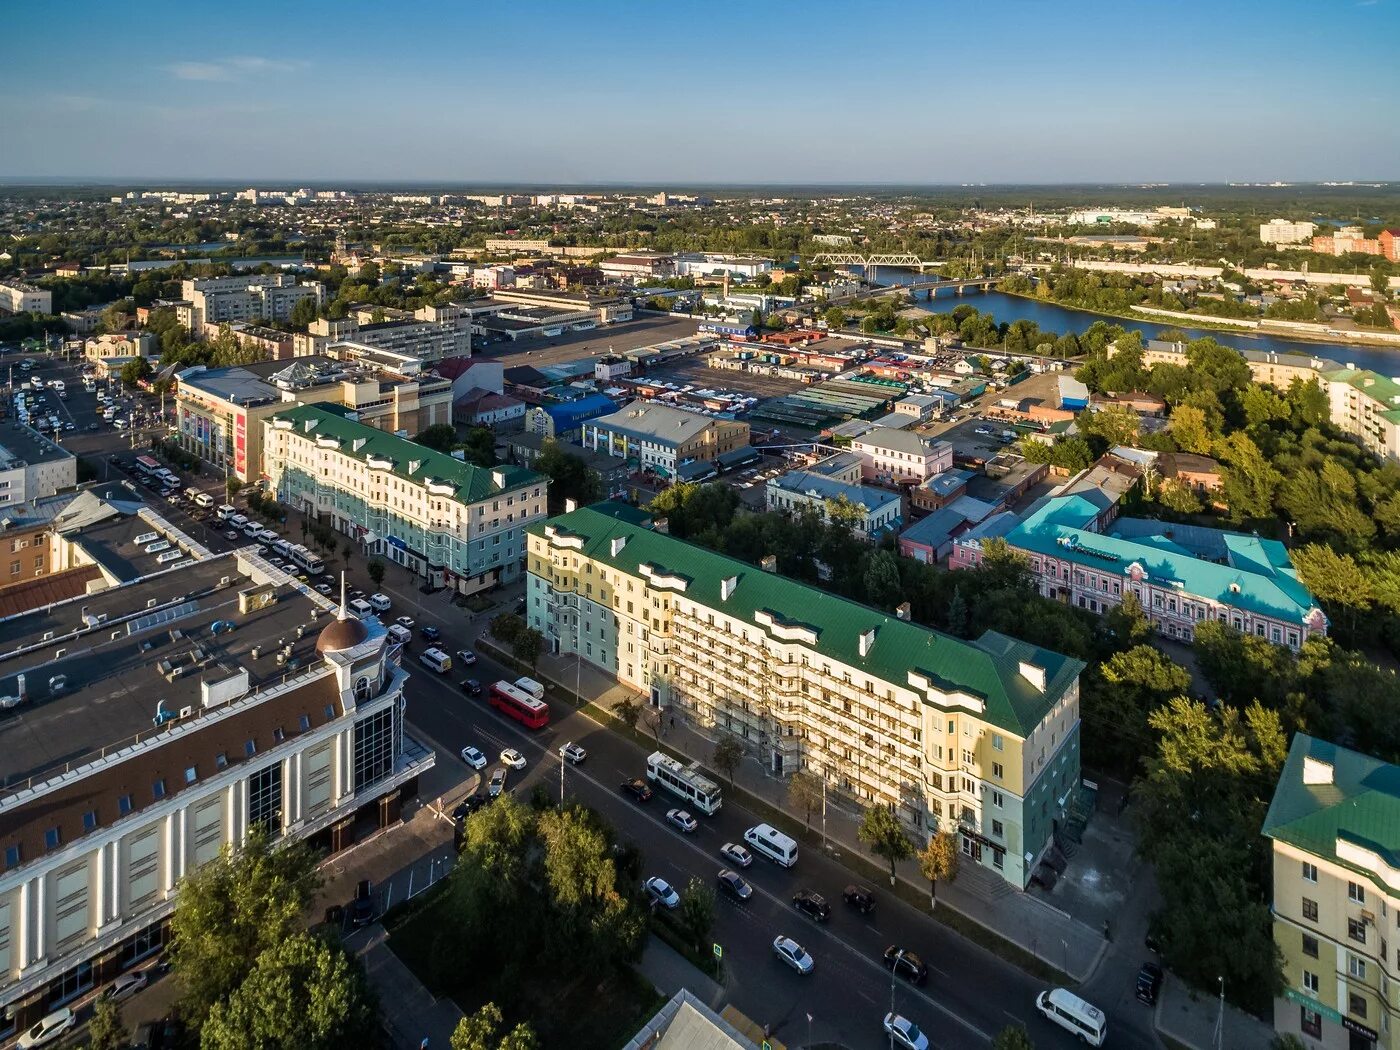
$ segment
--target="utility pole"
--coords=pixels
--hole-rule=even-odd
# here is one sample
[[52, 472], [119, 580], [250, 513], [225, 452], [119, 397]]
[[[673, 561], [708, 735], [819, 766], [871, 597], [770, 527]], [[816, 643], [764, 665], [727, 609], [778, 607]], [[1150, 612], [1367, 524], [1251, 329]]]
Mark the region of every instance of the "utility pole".
[[1222, 1050], [1223, 1046], [1223, 1020], [1224, 998], [1224, 981], [1223, 976], [1218, 977], [1220, 991], [1219, 994], [1219, 1006], [1216, 1026], [1214, 1034], [1213, 1044], [1216, 1050]]

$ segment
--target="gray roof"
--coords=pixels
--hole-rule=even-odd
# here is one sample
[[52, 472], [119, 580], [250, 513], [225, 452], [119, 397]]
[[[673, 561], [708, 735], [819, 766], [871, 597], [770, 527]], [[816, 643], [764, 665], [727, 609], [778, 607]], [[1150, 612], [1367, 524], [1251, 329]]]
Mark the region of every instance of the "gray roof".
[[679, 445], [703, 433], [716, 422], [713, 418], [656, 402], [634, 401], [618, 412], [595, 419], [589, 424], [601, 429], [665, 445]]

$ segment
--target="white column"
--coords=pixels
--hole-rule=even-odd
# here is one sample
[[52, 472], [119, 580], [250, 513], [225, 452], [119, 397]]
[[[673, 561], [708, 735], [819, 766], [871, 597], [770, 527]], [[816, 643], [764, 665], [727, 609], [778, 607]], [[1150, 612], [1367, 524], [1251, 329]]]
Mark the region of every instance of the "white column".
[[175, 869], [176, 880], [182, 879], [188, 870], [189, 858], [189, 806], [188, 802], [176, 812], [176, 837], [178, 841]]
[[93, 859], [95, 871], [95, 891], [92, 895], [93, 902], [91, 912], [93, 916], [92, 924], [95, 931], [100, 931], [107, 921], [108, 905], [108, 873], [106, 859], [106, 851], [108, 847], [105, 843], [98, 848]]
[[176, 846], [177, 835], [176, 824], [176, 813], [169, 813], [164, 820], [163, 836], [164, 838], [162, 887], [167, 894], [174, 889], [177, 875]]
[[113, 921], [119, 920], [122, 913], [122, 849], [120, 841], [115, 841], [109, 845], [110, 853], [110, 873], [112, 890], [110, 900], [109, 918]]
[[16, 936], [16, 959], [21, 973], [27, 968], [33, 956], [32, 948], [34, 939], [32, 935], [31, 924], [32, 895], [30, 881], [24, 881], [19, 888], [19, 897], [17, 913], [17, 920], [14, 924]]
[[47, 951], [46, 924], [46, 876], [39, 876], [33, 880], [34, 914], [34, 948], [33, 957], [36, 961], [45, 959]]

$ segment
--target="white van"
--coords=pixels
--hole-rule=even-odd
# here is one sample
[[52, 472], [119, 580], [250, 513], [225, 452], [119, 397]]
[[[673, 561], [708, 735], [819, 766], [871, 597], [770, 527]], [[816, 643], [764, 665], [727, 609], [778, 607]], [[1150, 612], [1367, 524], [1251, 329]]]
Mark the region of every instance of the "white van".
[[364, 618], [373, 614], [373, 611], [369, 604], [362, 599], [354, 599], [349, 602], [349, 610], [358, 617]]
[[543, 700], [545, 696], [545, 691], [542, 684], [534, 680], [527, 677], [521, 677], [514, 682], [515, 687], [525, 692], [537, 700]]
[[221, 522], [229, 520], [236, 513], [236, 509], [232, 505], [224, 504], [218, 507], [216, 511], [216, 519]]
[[412, 632], [400, 624], [395, 623], [388, 626], [387, 632], [392, 641], [397, 644], [404, 645], [408, 645], [412, 638]]
[[380, 593], [375, 593], [369, 596], [368, 601], [375, 611], [380, 613], [387, 612], [391, 606], [391, 602], [387, 595]]
[[241, 514], [233, 514], [227, 520], [230, 526], [235, 529], [242, 530], [248, 523], [248, 518]]
[[760, 824], [745, 831], [743, 836], [746, 842], [756, 850], [782, 866], [790, 868], [795, 865], [798, 858], [798, 845], [795, 840], [767, 824]]
[[420, 663], [439, 674], [444, 674], [450, 671], [452, 667], [452, 659], [447, 653], [440, 649], [433, 647], [425, 650], [419, 656]]
[[258, 522], [254, 520], [247, 520], [241, 529], [247, 537], [255, 537], [263, 530], [263, 526]]
[[1046, 1017], [1077, 1036], [1083, 1041], [1094, 1047], [1101, 1047], [1106, 1037], [1107, 1023], [1104, 1013], [1098, 1008], [1063, 988], [1057, 988], [1040, 994], [1035, 1001], [1036, 1008]]
[[206, 493], [198, 492], [193, 497], [194, 504], [202, 508], [207, 508], [213, 506], [213, 497]]

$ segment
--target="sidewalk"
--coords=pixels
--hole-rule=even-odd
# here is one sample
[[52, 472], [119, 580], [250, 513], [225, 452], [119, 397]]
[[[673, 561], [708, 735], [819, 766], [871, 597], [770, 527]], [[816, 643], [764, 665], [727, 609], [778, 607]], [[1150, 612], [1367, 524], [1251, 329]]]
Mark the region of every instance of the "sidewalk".
[[424, 1043], [435, 1048], [448, 1048], [453, 1031], [464, 1015], [452, 1000], [434, 998], [387, 945], [387, 933], [377, 924], [358, 931], [347, 940], [346, 947], [362, 960], [370, 983], [379, 997], [381, 1021], [397, 1050], [418, 1050]]
[[[1020, 892], [989, 870], [970, 863], [961, 864], [957, 880], [938, 886], [938, 906], [950, 908], [1082, 983], [1095, 971], [1107, 944], [1101, 933], [1034, 896]], [[636, 691], [617, 683], [597, 669], [564, 656], [540, 655], [537, 675], [572, 693], [576, 675], [583, 695], [607, 710], [623, 698], [639, 699]], [[872, 857], [857, 840], [860, 812], [850, 801], [829, 795], [825, 825], [829, 851], [838, 858], [843, 849], [885, 867], [885, 861]], [[748, 757], [734, 775], [735, 786], [801, 822], [806, 815], [793, 811], [788, 803], [786, 781], [770, 776], [757, 760]], [[661, 727], [661, 741], [687, 756], [708, 764], [714, 743], [681, 721]], [[899, 879], [926, 896], [929, 885], [919, 872], [917, 861], [909, 860], [896, 867]], [[644, 715], [645, 728], [658, 732], [654, 719]], [[816, 829], [820, 818], [814, 815], [813, 825]]]
[[[1157, 1030], [1164, 1035], [1194, 1050], [1211, 1050], [1216, 1046], [1215, 1031], [1220, 1012], [1218, 1000], [1196, 996], [1178, 979], [1167, 972], [1162, 988], [1155, 1020]], [[1272, 1026], [1227, 1004], [1223, 1012], [1223, 1031], [1219, 1045], [1230, 1050], [1269, 1050], [1275, 1034]]]

